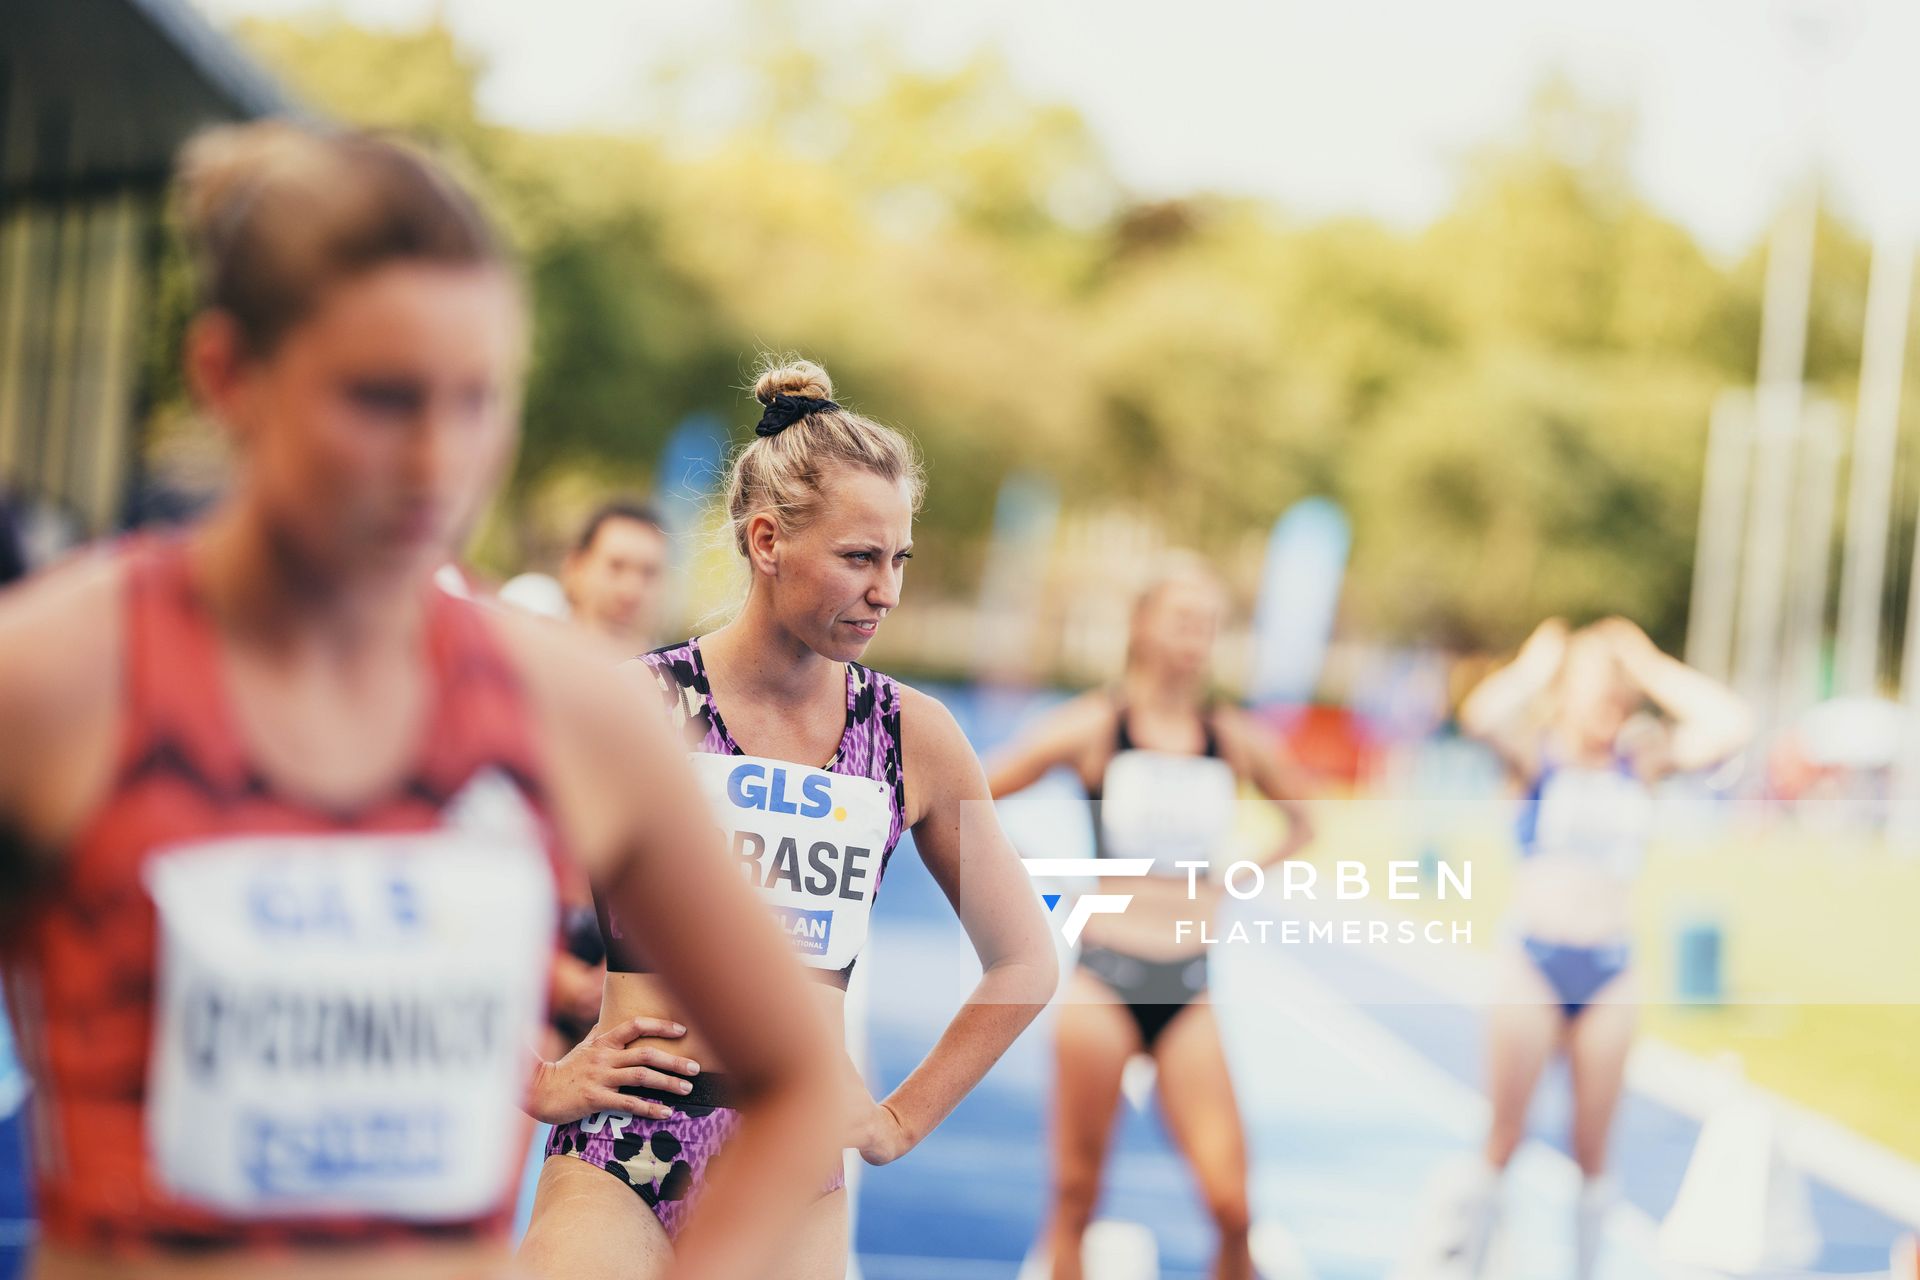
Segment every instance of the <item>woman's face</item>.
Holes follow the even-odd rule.
[[[236,349],[226,357],[232,367],[210,380],[215,407],[238,435],[246,473],[244,491],[275,538],[311,569],[331,577],[427,573],[456,552],[502,475],[515,444],[525,339],[522,307],[516,284],[495,266],[397,262],[335,284],[265,358],[248,357]]]
[[[881,621],[899,602],[906,562],[911,552],[913,506],[907,485],[855,467],[839,466],[824,474],[822,499],[816,519],[794,535],[772,533],[770,547],[772,602],[782,625],[822,657],[841,662],[859,659],[870,643]]]
[[[1636,705],[1610,646],[1600,636],[1582,633],[1570,641],[1559,677],[1558,700],[1555,715],[1560,731],[1572,740],[1595,749],[1611,748]]]
[[[1225,605],[1216,586],[1199,578],[1177,578],[1159,585],[1137,619],[1134,641],[1135,662],[1166,677],[1189,681],[1201,678],[1207,670]]]

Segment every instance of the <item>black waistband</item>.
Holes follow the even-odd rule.
[[[733,1108],[738,1106],[737,1091],[726,1074],[721,1072],[704,1072],[689,1078],[693,1087],[689,1093],[683,1094],[647,1087],[625,1086],[618,1091],[625,1095],[664,1103],[682,1110],[690,1107],[707,1108]]]
[[[1091,972],[1129,1003],[1184,1005],[1208,989],[1208,954],[1203,950],[1188,955],[1165,958],[1149,958],[1095,944],[1083,944],[1077,963]]]
[[[807,967],[806,972],[815,981],[844,991],[848,989],[855,962],[851,962],[842,969],[836,970]],[[608,972],[644,975],[651,973],[650,969],[644,967],[624,968],[610,955],[608,961]]]

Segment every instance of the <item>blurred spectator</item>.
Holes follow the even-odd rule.
[[[629,658],[651,646],[666,585],[669,562],[667,535],[660,517],[651,507],[629,500],[616,500],[603,505],[589,517],[563,563],[559,582],[538,573],[521,574],[501,587],[500,598],[511,605],[542,616],[566,618],[606,641],[613,661]],[[554,1027],[567,1045],[575,1044],[592,1028],[599,1010],[605,951],[586,884],[563,886],[565,947],[556,958],[551,995]]]
[[[535,616],[562,621],[568,621],[572,613],[565,591],[558,580],[547,574],[535,570],[516,575],[500,586],[497,596],[501,602]]]
[[[667,581],[669,554],[667,535],[660,517],[650,506],[627,500],[616,500],[601,507],[588,519],[562,567],[560,579],[575,623],[618,643],[631,654],[651,646]]]

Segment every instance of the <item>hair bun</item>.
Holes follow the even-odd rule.
[[[753,390],[756,400],[763,405],[770,405],[776,396],[782,395],[829,401],[833,398],[831,379],[821,366],[807,360],[790,360],[777,365],[769,364],[757,377]]]
[[[223,241],[233,228],[235,214],[265,182],[320,165],[326,148],[310,131],[285,120],[270,119],[244,124],[212,127],[193,136],[181,150],[174,190],[175,209],[190,244],[203,251],[224,249]]]

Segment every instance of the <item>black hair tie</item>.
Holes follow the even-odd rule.
[[[766,404],[762,415],[755,427],[756,436],[774,437],[798,420],[821,410],[840,408],[833,400],[776,393]]]

